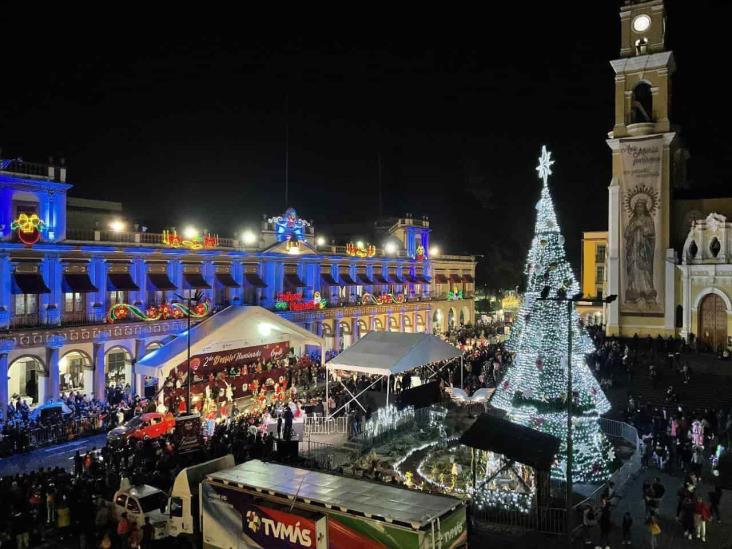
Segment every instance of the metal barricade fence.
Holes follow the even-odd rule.
[[[305,420],[304,431],[305,435],[315,435],[324,434],[328,435],[333,434],[346,434],[348,426],[348,418],[345,416],[332,417],[310,416],[306,416]]]
[[[312,461],[317,468],[329,471],[332,471],[350,463],[357,457],[356,452],[340,447],[314,441],[308,439],[300,445],[300,452],[301,456]]]

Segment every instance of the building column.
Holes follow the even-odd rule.
[[[676,335],[675,328],[675,271],[677,259],[675,250],[672,248],[666,249],[665,272],[665,302],[664,306],[665,310],[665,327],[668,332],[666,335]]]
[[[48,376],[48,391],[45,397],[49,401],[60,397],[60,368],[59,364],[60,350],[66,340],[60,335],[51,335],[46,342],[46,365]],[[41,402],[39,393],[39,403]]]
[[[423,311],[424,317],[425,315],[424,324],[426,333],[431,334],[433,333],[432,320],[432,313],[431,308],[427,310]]]
[[[608,335],[620,335],[619,317],[619,304],[621,300],[619,279],[620,277],[619,256],[620,252],[619,231],[620,215],[620,187],[615,177],[608,189],[609,197],[608,238],[608,255],[606,267],[607,271],[607,295],[618,295],[618,299],[607,305],[607,315],[606,323]]]
[[[340,342],[341,338],[340,333],[340,326],[341,318],[336,316],[333,321],[333,350],[339,353],[340,349]]]
[[[95,398],[104,402],[106,395],[105,370],[105,344],[108,338],[106,334],[102,333],[97,338],[93,345],[94,379],[94,389],[93,393]]]
[[[132,388],[137,396],[144,396],[144,376],[136,372],[136,363],[145,356],[146,348],[146,340],[142,338],[135,339],[135,356],[133,360],[133,379]]]
[[[7,253],[0,255],[0,329],[9,329],[11,316],[13,309],[12,280],[13,276],[12,271],[12,263]]]
[[[354,317],[352,320],[352,326],[351,330],[352,334],[352,340],[351,344],[355,343],[356,342],[360,339],[361,335],[360,336],[359,321],[359,317]]]
[[[15,347],[15,341],[11,339],[0,339],[0,419],[4,420],[6,419],[7,407],[9,400],[9,391],[8,387],[9,371],[9,364],[8,355]]]

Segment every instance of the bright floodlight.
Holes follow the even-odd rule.
[[[397,247],[395,243],[391,241],[385,243],[384,249],[387,254],[392,255],[396,253],[397,249]]]
[[[245,230],[242,235],[242,239],[245,245],[251,245],[255,243],[257,238],[254,232],[250,230]]]
[[[184,228],[183,232],[183,236],[188,239],[192,239],[198,236],[198,231],[195,227],[191,226],[188,226]]]
[[[439,255],[440,251],[438,247],[436,246],[432,246],[429,250],[430,257],[435,257]]]
[[[267,336],[272,332],[273,326],[268,323],[262,322],[258,324],[258,330],[260,334],[261,335],[266,337]]]
[[[326,244],[326,240],[323,236],[319,236],[316,241],[317,246],[323,246]]]
[[[364,242],[360,240],[356,243],[357,248],[362,249],[364,248]]]
[[[121,232],[125,230],[126,224],[122,221],[118,219],[115,219],[109,223],[109,227],[111,231],[117,233]]]

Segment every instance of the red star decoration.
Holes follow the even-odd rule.
[[[507,390],[509,386],[509,382],[507,381],[506,380],[503,384],[504,391],[505,390]]]

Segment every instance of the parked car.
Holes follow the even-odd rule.
[[[131,438],[140,440],[157,438],[165,435],[170,434],[174,431],[176,423],[175,417],[171,414],[164,414],[156,412],[150,412],[134,417],[122,425],[111,430],[108,434],[108,442],[115,442]]]
[[[141,528],[145,522],[145,517],[150,517],[150,523],[154,526],[156,540],[167,536],[167,522],[168,518],[161,510],[165,508],[168,498],[165,492],[148,485],[140,485],[135,487],[123,486],[115,493],[113,498],[114,516],[115,520],[120,520],[122,513],[127,513],[128,520]]]

